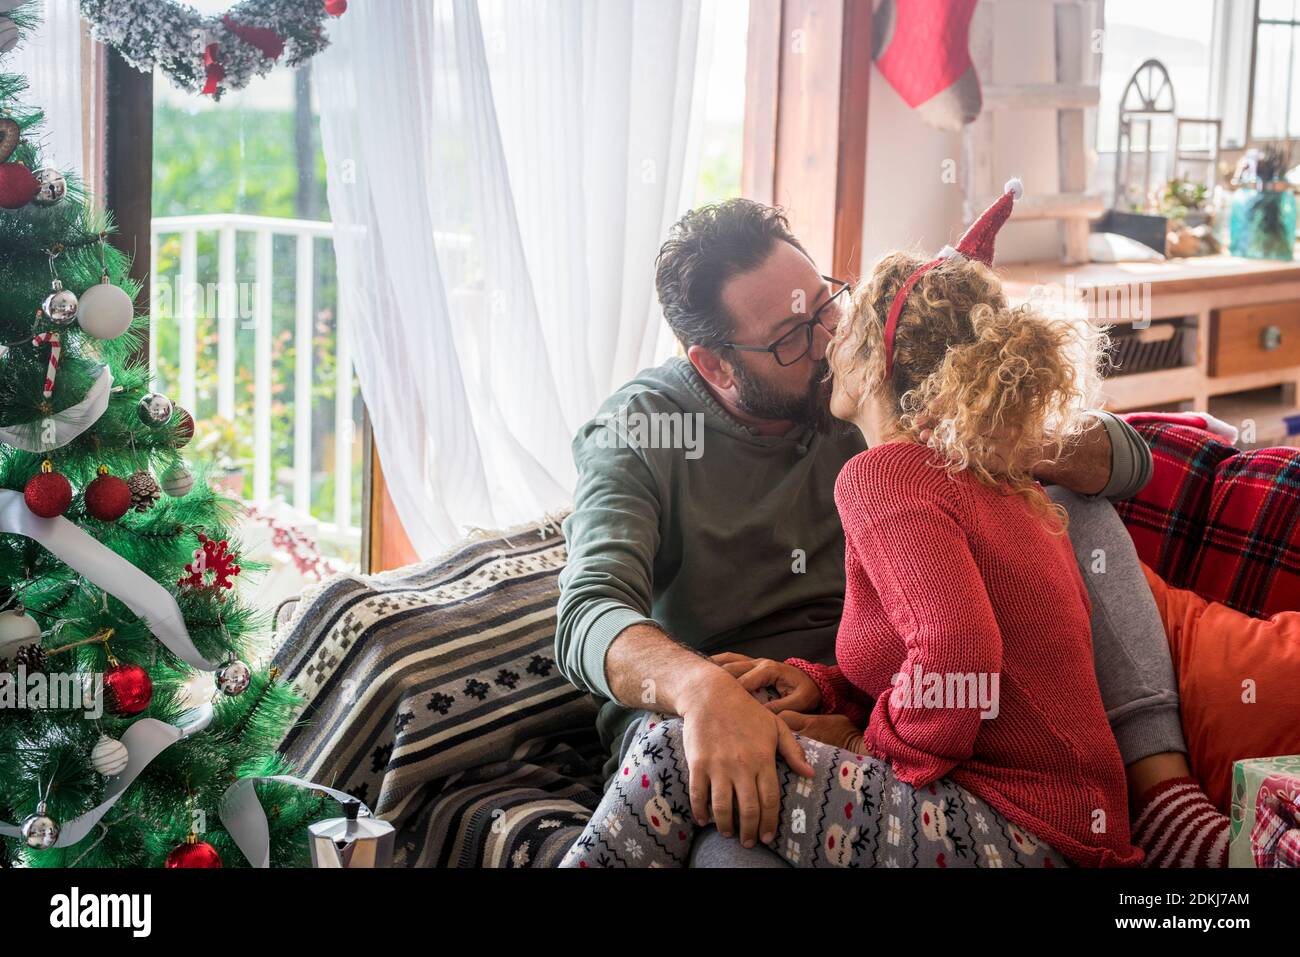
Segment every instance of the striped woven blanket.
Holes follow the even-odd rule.
[[[565,543],[555,523],[548,523],[502,537],[473,539],[440,559],[381,575],[335,577],[302,597],[274,662],[305,701],[302,717],[279,748],[310,779],[351,792],[398,829],[397,866],[553,866],[580,832],[600,796],[602,751],[594,729],[597,700],[573,687],[557,670],[553,656],[558,573],[565,561]]]

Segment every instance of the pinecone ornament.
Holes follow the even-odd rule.
[[[15,655],[15,667],[25,667],[27,674],[44,673],[48,666],[48,657],[45,651],[38,644],[28,644],[20,647]]]
[[[160,486],[147,470],[141,470],[132,474],[127,481],[128,488],[131,494],[131,507],[138,512],[146,512],[157,502],[161,494]]]

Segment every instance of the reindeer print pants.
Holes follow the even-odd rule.
[[[896,778],[887,763],[796,735],[816,773],[810,778],[800,777],[778,760],[781,801],[780,821],[773,847],[785,860],[797,867],[1069,867],[1067,860],[1056,851],[947,778],[917,790]],[[624,759],[585,830],[561,862],[561,867],[685,867],[697,826],[690,812],[687,770],[680,719],[650,713],[627,729]]]

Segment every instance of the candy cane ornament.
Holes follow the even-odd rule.
[[[34,347],[49,344],[50,352],[43,392],[44,398],[49,399],[52,395],[61,353],[61,344],[60,333],[56,330],[53,330],[38,334],[32,339]]]

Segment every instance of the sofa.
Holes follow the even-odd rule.
[[[274,661],[302,698],[302,718],[280,744],[282,752],[311,780],[348,790],[398,828],[395,866],[446,867],[544,867],[556,864],[584,826],[601,795],[603,753],[593,727],[598,701],[570,685],[557,670],[553,650],[558,574],[565,560],[564,542],[556,518],[505,533],[475,535],[436,559],[380,575],[334,577],[305,594],[293,610]],[[1145,564],[1170,584],[1255,617],[1300,608],[1300,450],[1274,449],[1242,452],[1197,428],[1154,421],[1137,427],[1154,452],[1155,472],[1144,492],[1118,507]]]

